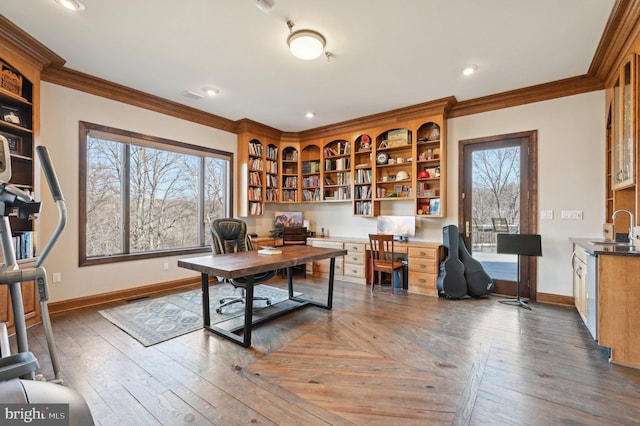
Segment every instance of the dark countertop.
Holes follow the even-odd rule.
[[[612,255],[635,256],[640,256],[640,245],[633,246],[625,245],[627,243],[606,243],[602,244],[594,243],[600,241],[604,242],[604,239],[600,238],[569,238],[570,241],[582,247],[589,253],[596,255]]]

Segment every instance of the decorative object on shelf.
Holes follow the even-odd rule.
[[[326,44],[326,40],[323,35],[315,31],[306,29],[294,31],[293,30],[294,23],[288,19],[287,24],[290,31],[290,34],[287,39],[288,45],[292,54],[296,57],[303,60],[309,60],[316,59],[324,53],[328,61],[330,60],[332,56],[330,52],[324,52]]]
[[[425,169],[425,170],[420,171],[417,176],[420,179],[426,179],[430,177],[430,176],[429,172]]]
[[[387,147],[391,148],[392,147],[407,145],[410,143],[409,138],[409,131],[406,129],[397,129],[395,130],[391,130],[387,132]]]
[[[4,136],[7,139],[10,152],[11,153],[18,154],[21,150],[22,138],[18,136],[11,134],[3,132],[0,132],[0,135]]]
[[[440,131],[439,127],[435,124],[433,124],[426,134],[426,138],[430,141],[435,141],[440,139]]]
[[[19,96],[21,96],[22,90],[22,83],[23,79],[21,75],[9,67],[5,63],[0,62],[1,72],[1,87],[6,90]]]
[[[371,149],[371,138],[367,135],[362,135],[360,141],[360,150],[363,151],[367,151]]]
[[[433,198],[429,200],[429,214],[432,215],[439,215],[440,213],[440,199],[438,198]]]
[[[2,113],[2,118],[4,121],[24,127],[25,123],[23,114],[21,110],[12,106],[2,105],[0,109]]]
[[[388,164],[389,160],[389,154],[386,152],[378,152],[376,156],[376,163],[380,165],[387,164]]]
[[[410,179],[410,176],[406,171],[402,170],[396,174],[396,181],[406,180]]]

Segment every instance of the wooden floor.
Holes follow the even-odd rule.
[[[97,310],[123,303],[118,303],[54,315],[52,321],[66,385],[79,391],[86,399],[98,425],[226,425],[247,424],[270,425],[421,425],[446,424],[497,425],[589,425],[640,424],[640,371],[610,364],[604,351],[593,342],[574,308],[533,303],[533,311],[498,303],[496,298],[453,301],[412,294],[395,294],[376,288],[374,294],[362,285],[337,282],[332,312],[310,306],[255,328],[252,348],[246,349],[201,330],[146,348],[102,317]],[[41,325],[30,329],[30,344],[40,361],[45,375],[51,375]],[[309,296],[325,289],[324,281],[312,279],[295,288]],[[285,283],[278,279],[268,284],[285,287]]]

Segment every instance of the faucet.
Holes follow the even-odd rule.
[[[629,244],[634,247],[634,228],[635,224],[634,215],[631,211],[625,209],[621,209],[615,211],[612,216],[612,220],[615,220],[617,214],[623,212],[627,213],[630,217],[629,233],[628,236],[629,240]]]

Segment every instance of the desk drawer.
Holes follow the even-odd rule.
[[[437,275],[435,274],[424,273],[414,272],[409,272],[409,282],[408,291],[414,293],[426,294],[430,295],[437,296]]]
[[[428,259],[438,259],[438,248],[409,248],[409,257],[414,257]]]
[[[338,249],[343,249],[343,244],[342,242],[330,241],[312,241],[312,246],[315,247],[327,248]]]
[[[365,243],[344,243],[344,249],[345,249],[350,253],[365,253],[366,247]]]
[[[349,264],[360,265],[364,265],[365,263],[365,259],[366,257],[364,252],[360,253],[348,252],[344,257],[344,262]]]
[[[410,257],[408,267],[409,271],[414,271],[418,273],[424,273],[437,274],[439,269],[437,260],[433,259],[426,259],[422,258]]]
[[[366,268],[364,264],[360,265],[345,263],[344,265],[344,269],[343,274],[346,276],[356,277],[361,278],[365,278],[366,276]]]
[[[323,259],[325,260],[314,261],[312,264],[312,273],[316,273],[327,274],[330,272],[330,259]],[[334,275],[343,275],[343,259],[344,258],[340,257],[335,259],[335,266]]]

